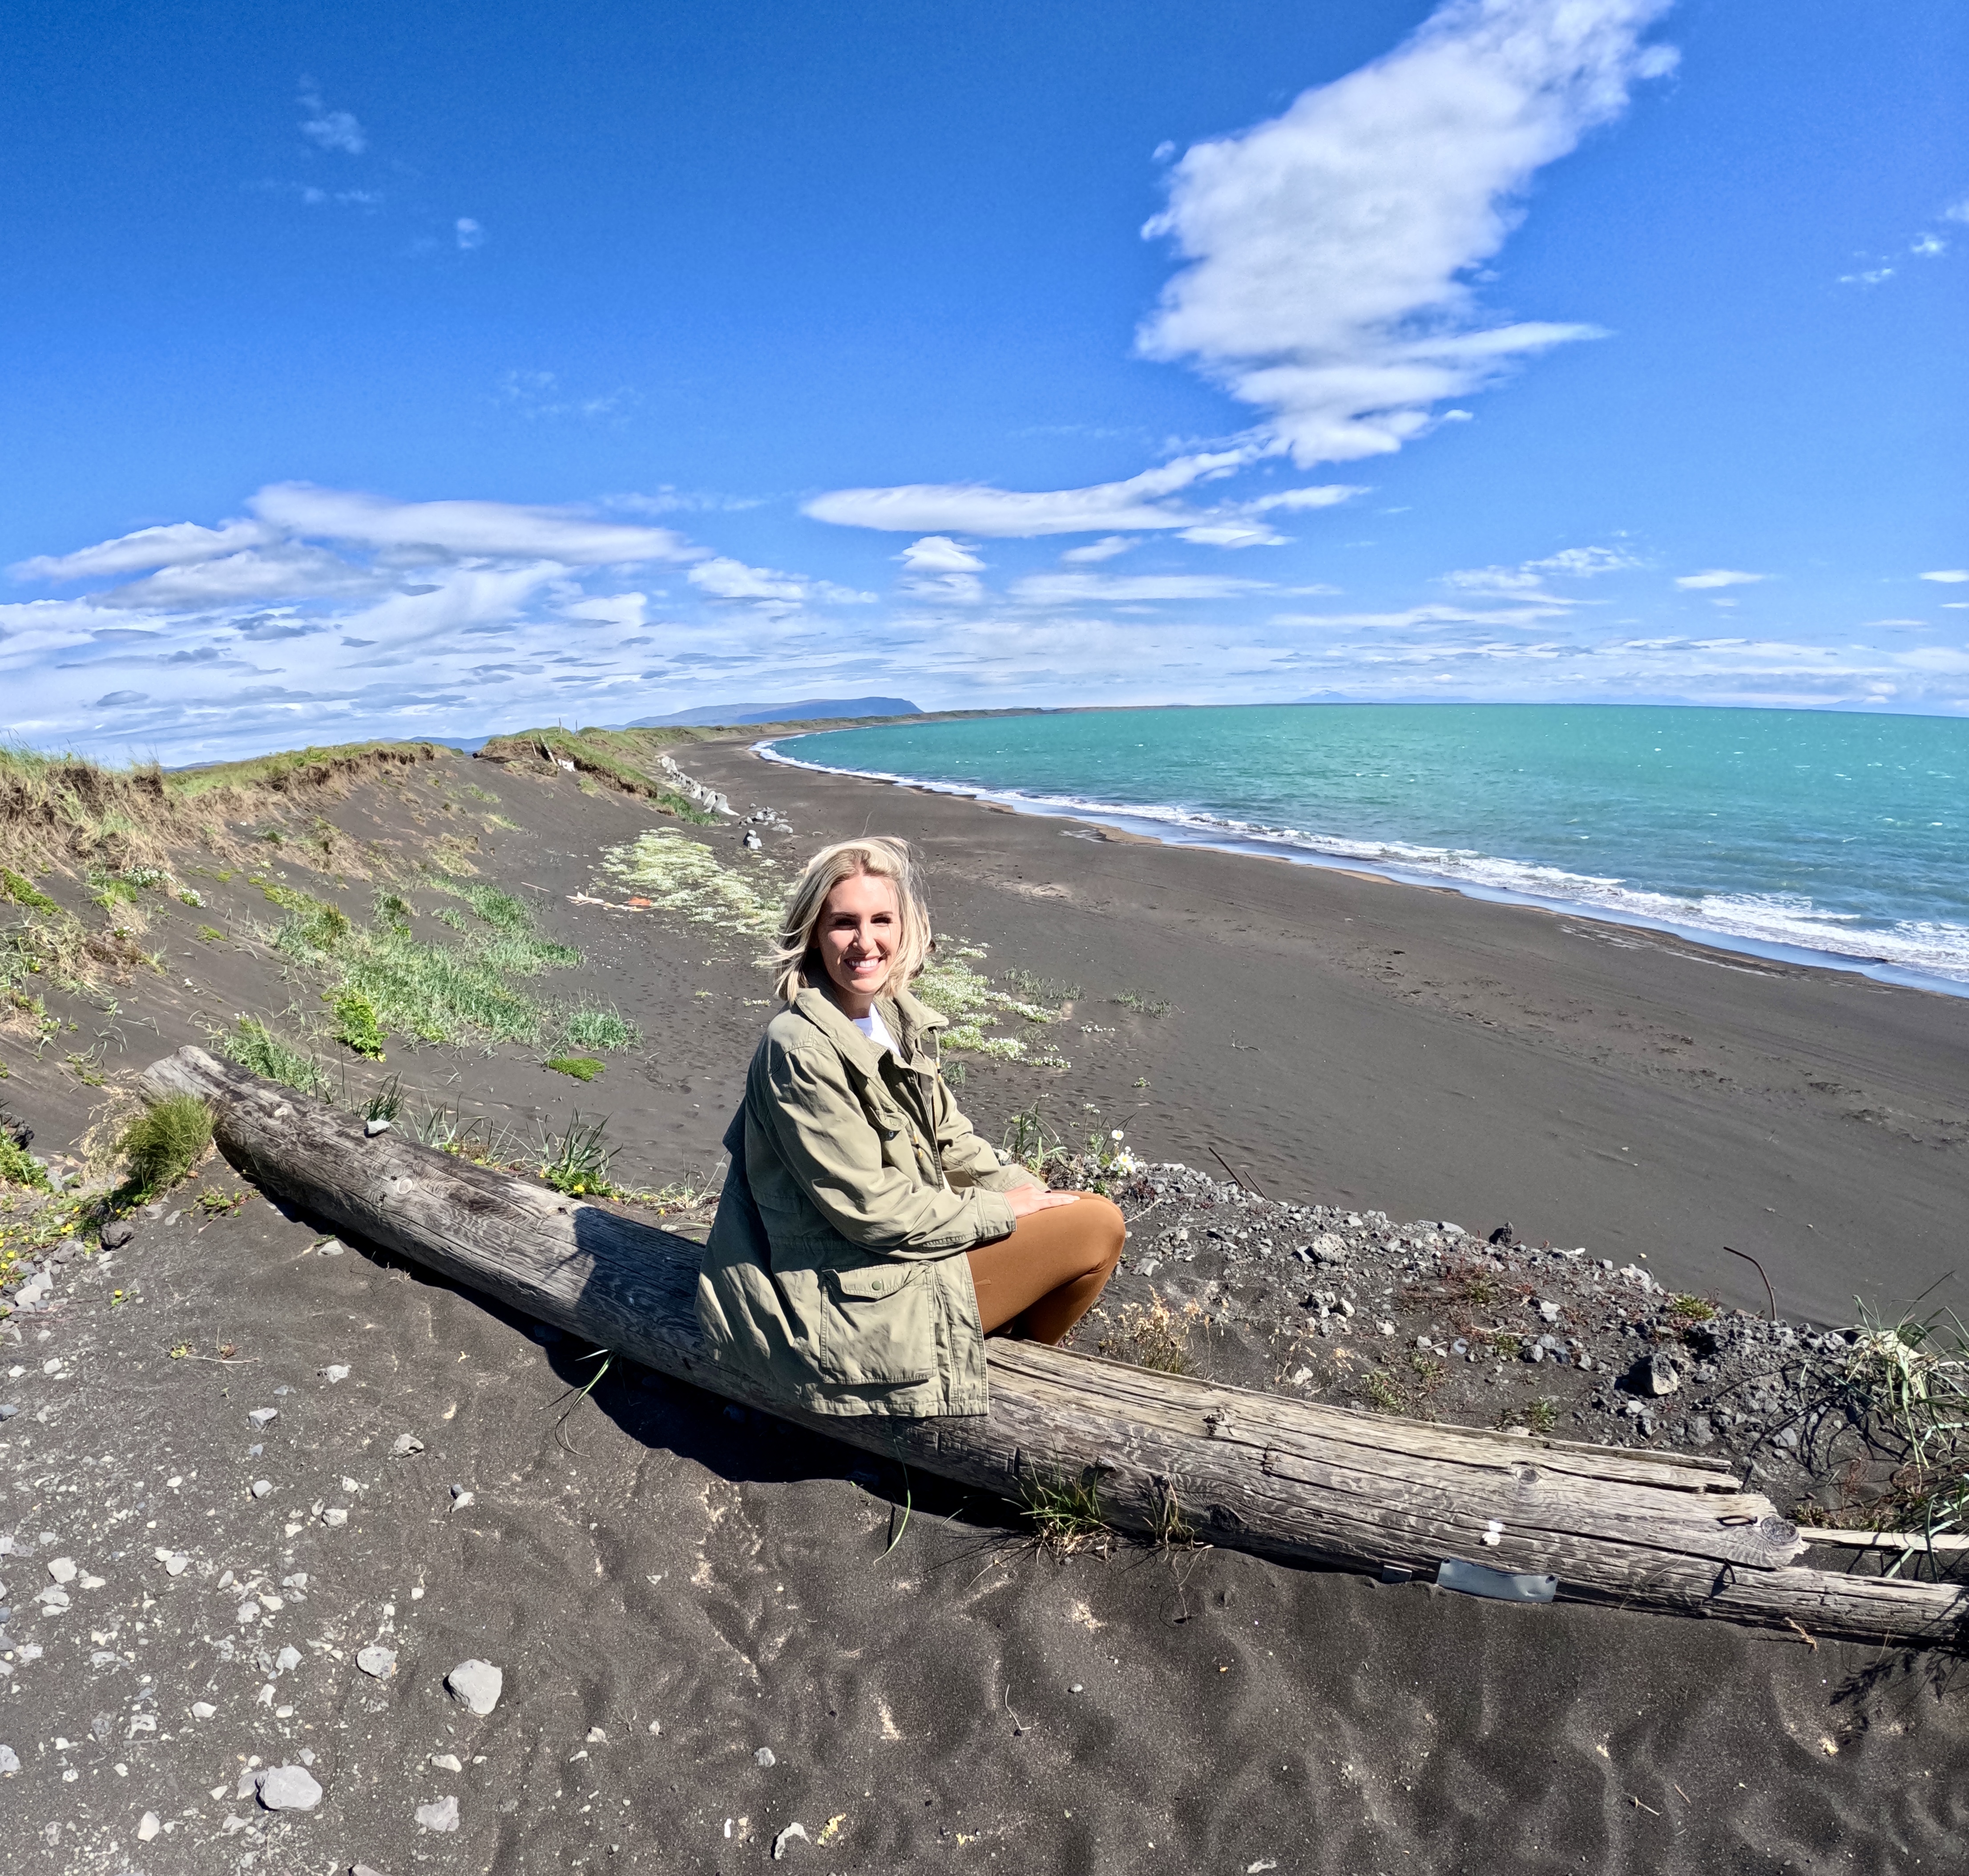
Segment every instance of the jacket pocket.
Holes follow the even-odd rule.
[[[934,1302],[924,1264],[884,1260],[852,1268],[830,1268],[823,1272],[821,1318],[816,1366],[826,1378],[848,1385],[916,1384],[932,1378],[936,1362]]]

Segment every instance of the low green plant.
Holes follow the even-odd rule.
[[[1160,1019],[1169,1014],[1173,1006],[1166,1000],[1147,997],[1130,990],[1124,990],[1111,995],[1108,1001],[1112,1004],[1127,1008],[1137,1014]]]
[[[1042,1006],[1059,1007],[1079,998],[1084,994],[1079,984],[1045,978],[1020,969],[1013,969],[1001,972],[1002,981],[1022,998]]]
[[[1114,1534],[1100,1502],[1096,1475],[1090,1468],[1076,1480],[1034,1472],[1027,1482],[1021,1508],[1043,1546],[1062,1557],[1086,1550],[1105,1550],[1111,1546]]]
[[[209,925],[199,925],[196,934],[200,940],[209,943],[225,943],[225,935],[222,931]]]
[[[612,1006],[607,1008],[583,1007],[563,1014],[559,1025],[561,1041],[573,1048],[619,1050],[635,1047],[641,1040],[639,1027]]]
[[[11,1132],[0,1128],[0,1183],[46,1191],[51,1188],[45,1169],[34,1158]]]
[[[252,1073],[309,1095],[327,1099],[332,1092],[329,1079],[320,1063],[312,1056],[280,1037],[257,1018],[241,1017],[232,1031],[216,1032],[212,1038],[220,1053]]]
[[[1043,1114],[1043,1095],[1013,1115],[1002,1141],[1003,1150],[1017,1163],[1043,1180],[1052,1166],[1066,1157],[1061,1137],[1046,1122]]]
[[[363,1058],[383,1060],[386,1034],[379,1021],[376,1009],[368,997],[359,990],[348,988],[334,995],[332,1005],[335,1023],[332,1037]]]
[[[1361,1382],[1361,1391],[1369,1405],[1377,1411],[1399,1413],[1406,1404],[1406,1398],[1387,1371],[1378,1368],[1371,1370]]]
[[[202,909],[206,903],[203,895],[195,888],[188,886],[179,888],[175,895],[180,901],[188,907]]]
[[[618,1196],[609,1174],[616,1150],[604,1144],[605,1120],[583,1123],[578,1112],[571,1116],[567,1130],[558,1136],[544,1131],[540,1144],[538,1176],[549,1186],[569,1196]]]
[[[1523,1410],[1524,1422],[1532,1431],[1542,1435],[1551,1433],[1557,1426],[1559,1417],[1559,1403],[1549,1397],[1539,1397],[1528,1403]]]
[[[600,1059],[591,1056],[556,1056],[546,1060],[544,1066],[548,1069],[568,1076],[584,1083],[591,1082],[604,1072],[606,1065]]]
[[[394,1123],[398,1118],[403,1105],[399,1077],[392,1074],[379,1089],[370,1095],[365,1102],[362,1112],[365,1121],[384,1121]]]
[[[128,1185],[135,1196],[148,1199],[174,1186],[190,1173],[212,1143],[212,1115],[206,1102],[194,1095],[174,1095],[151,1105],[130,1121],[118,1144],[128,1170]]]
[[[1708,1300],[1693,1294],[1679,1294],[1672,1297],[1667,1306],[1667,1313],[1672,1318],[1685,1323],[1705,1322],[1713,1319],[1718,1313],[1715,1304]]]
[[[25,909],[50,914],[59,914],[62,909],[57,901],[34,887],[28,879],[9,868],[0,868],[0,886],[3,886],[8,896]]]

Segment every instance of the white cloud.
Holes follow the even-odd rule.
[[[269,550],[254,550],[162,569],[144,579],[102,595],[102,604],[148,609],[208,609],[268,600],[332,596],[374,589],[385,579],[368,570],[358,568],[326,550],[300,544],[284,544]]]
[[[1317,509],[1336,505],[1367,491],[1362,486],[1336,484],[1302,487],[1250,500],[1241,505],[1245,511],[1258,514],[1279,510],[1300,511]]]
[[[1469,285],[1469,271],[1496,255],[1522,216],[1521,200],[1536,172],[1624,110],[1633,83],[1672,68],[1674,54],[1640,41],[1669,0],[1450,0],[1398,48],[1334,83],[1303,93],[1283,115],[1247,131],[1192,146],[1170,172],[1169,206],[1144,232],[1171,237],[1188,264],[1169,284],[1138,340],[1149,358],[1191,360],[1234,396],[1265,411],[1273,436],[1302,464],[1390,453],[1426,427],[1432,405],[1483,386],[1521,359],[1598,329],[1555,323],[1487,323]]]
[[[1177,537],[1186,542],[1233,550],[1257,546],[1286,545],[1288,539],[1262,521],[1229,516],[1224,519],[1199,522],[1182,530]]]
[[[897,557],[910,572],[927,574],[977,573],[984,570],[985,563],[974,553],[945,535],[929,535],[913,542]]]
[[[1838,276],[1838,284],[1857,284],[1866,288],[1881,284],[1894,276],[1896,271],[1891,265],[1877,268]]]
[[[1760,583],[1767,576],[1763,574],[1732,570],[1714,569],[1675,578],[1674,584],[1679,588],[1688,590],[1714,589]]]
[[[962,534],[998,538],[1188,527],[1204,517],[1166,499],[1199,482],[1228,475],[1250,460],[1250,451],[1239,449],[1181,457],[1126,480],[1074,489],[1038,492],[1007,491],[981,484],[927,484],[836,490],[810,498],[802,508],[811,518],[838,524],[918,534]]]
[[[796,604],[806,599],[806,583],[796,577],[766,569],[753,568],[735,559],[719,557],[692,567],[686,578],[712,598],[728,600],[762,600]]]
[[[1159,575],[1128,576],[1080,573],[1046,573],[1029,576],[1013,583],[1012,597],[1026,604],[1051,606],[1111,603],[1221,600],[1266,589],[1268,583],[1212,576]]]
[[[1525,570],[1578,578],[1592,578],[1604,573],[1634,569],[1643,563],[1622,549],[1594,546],[1562,550],[1552,555],[1524,563]]]
[[[1499,607],[1478,611],[1452,605],[1423,605],[1394,612],[1340,614],[1286,614],[1273,615],[1270,622],[1273,625],[1299,627],[1350,627],[1400,630],[1423,626],[1468,624],[1491,627],[1532,625],[1564,615],[1565,603],[1542,595],[1538,602],[1513,607]]]
[[[1919,576],[1924,580],[1946,584],[1954,584],[1969,582],[1969,570],[1955,569],[1926,572]]]
[[[310,114],[298,125],[302,135],[324,150],[339,151],[350,155],[360,155],[367,149],[368,135],[357,118],[348,111],[328,109],[321,96],[312,84],[304,80],[299,101],[303,110]]]
[[[640,591],[586,599],[562,609],[566,616],[640,630],[648,623],[649,597]]]
[[[1095,542],[1065,550],[1060,557],[1063,563],[1079,564],[1099,563],[1129,551],[1140,544],[1137,539],[1123,535],[1110,535]]]
[[[701,553],[671,530],[595,521],[555,508],[464,499],[405,504],[365,494],[290,482],[261,489],[248,505],[261,519],[295,535],[356,542],[374,548],[442,557],[548,557],[571,566],[686,560]]]
[[[485,234],[482,225],[475,219],[469,217],[459,217],[455,223],[455,235],[456,245],[460,250],[468,252],[475,250],[483,245]]]
[[[17,579],[66,581],[117,576],[154,568],[187,565],[271,543],[277,538],[274,531],[261,522],[234,519],[212,529],[187,522],[148,527],[64,556],[38,556],[15,564],[8,570]]]
[[[1924,232],[1915,239],[1910,245],[1909,252],[1915,255],[1923,258],[1935,258],[1945,252],[1948,244],[1945,239],[1931,232]]]
[[[1572,599],[1550,592],[1545,583],[1549,576],[1583,579],[1637,566],[1641,563],[1622,550],[1597,546],[1563,550],[1549,556],[1526,561],[1514,568],[1499,566],[1449,572],[1441,576],[1442,583],[1462,591],[1494,593],[1508,596],[1539,595],[1560,607],[1580,603]]]

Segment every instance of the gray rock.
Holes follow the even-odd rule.
[[[811,1843],[812,1840],[803,1824],[796,1821],[782,1829],[774,1839],[771,1854],[775,1861],[783,1858],[791,1842],[796,1840]]]
[[[1675,1392],[1682,1384],[1682,1374],[1669,1354],[1659,1349],[1641,1358],[1630,1371],[1625,1382],[1630,1391],[1646,1397],[1659,1397]]]
[[[263,1498],[271,1494],[274,1489],[271,1482],[264,1478],[254,1481],[250,1488],[252,1497],[257,1499]]]
[[[374,1138],[391,1130],[392,1124],[388,1119],[379,1116],[371,1118],[365,1121],[364,1131],[366,1137]]]
[[[279,1416],[279,1410],[273,1407],[260,1407],[248,1411],[247,1417],[256,1428],[264,1429]]]
[[[18,1404],[15,1403],[0,1403],[0,1423],[3,1423],[17,1416],[21,1410]]]
[[[275,1659],[275,1671],[284,1673],[293,1671],[300,1665],[303,1658],[299,1650],[290,1644],[281,1648]]]
[[[74,1581],[79,1573],[77,1566],[70,1557],[61,1556],[50,1560],[47,1567],[48,1575],[55,1582],[65,1586]]]
[[[335,1384],[346,1378],[351,1371],[349,1366],[345,1364],[335,1364],[323,1368],[320,1371],[321,1376],[331,1384]]]
[[[105,1248],[114,1250],[128,1244],[135,1235],[135,1227],[126,1219],[117,1219],[104,1225],[100,1233],[100,1241]]]
[[[1547,1324],[1556,1323],[1559,1319],[1562,1313],[1561,1306],[1557,1302],[1542,1299],[1538,1304],[1538,1312],[1542,1320]]]
[[[14,1776],[21,1771],[21,1761],[13,1748],[5,1745],[0,1745],[0,1776]]]
[[[401,1457],[410,1456],[424,1450],[424,1443],[414,1434],[406,1433],[398,1436],[391,1449],[393,1456]]]
[[[459,1802],[455,1796],[448,1796],[442,1800],[417,1806],[414,1814],[415,1821],[420,1829],[429,1832],[441,1833],[456,1832],[459,1826]]]
[[[755,1764],[763,1769],[770,1769],[777,1764],[776,1756],[769,1747],[762,1746],[756,1751],[754,1755]]]
[[[310,1812],[319,1806],[323,1796],[323,1788],[307,1769],[297,1764],[275,1767],[262,1772],[257,1780],[259,1803],[268,1810]]]
[[[472,1658],[458,1663],[446,1677],[446,1686],[452,1698],[478,1717],[489,1715],[496,1706],[503,1690],[503,1673],[499,1668],[480,1659]]]
[[[355,1658],[358,1668],[366,1674],[379,1680],[386,1680],[393,1676],[397,1670],[397,1657],[394,1650],[373,1644],[358,1651]]]

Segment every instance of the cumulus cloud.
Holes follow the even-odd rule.
[[[455,223],[455,237],[457,247],[462,251],[472,252],[482,245],[485,239],[485,232],[481,224],[472,217],[459,217]]]
[[[308,115],[298,126],[303,135],[323,149],[353,155],[361,155],[368,148],[367,134],[357,118],[348,111],[328,109],[316,88],[304,80],[298,102]]]
[[[1234,397],[1263,411],[1270,435],[1301,464],[1386,454],[1422,432],[1435,405],[1483,386],[1518,361],[1556,344],[1598,335],[1587,325],[1488,319],[1477,303],[1469,274],[1496,255],[1523,216],[1523,198],[1536,174],[1624,111],[1636,82],[1672,70],[1675,54],[1641,40],[1669,0],[1450,0],[1393,53],[1301,96],[1280,116],[1245,132],[1193,145],[1170,171],[1168,206],[1143,232],[1169,238],[1186,261],[1138,336],[1145,356],[1192,362]]]
[[[872,602],[876,596],[808,577],[750,566],[735,558],[722,557],[706,560],[692,567],[686,578],[711,599],[752,604],[767,617],[780,617],[811,604],[857,604]]]
[[[1728,569],[1714,569],[1675,578],[1674,583],[1678,588],[1689,590],[1708,590],[1760,583],[1766,577],[1764,574]]]
[[[1924,580],[1946,584],[1955,584],[1969,582],[1969,570],[1956,569],[1936,570],[1924,573],[1919,576]]]
[[[926,574],[975,573],[983,570],[985,563],[976,553],[946,536],[929,534],[912,543],[897,557],[911,573]]]

